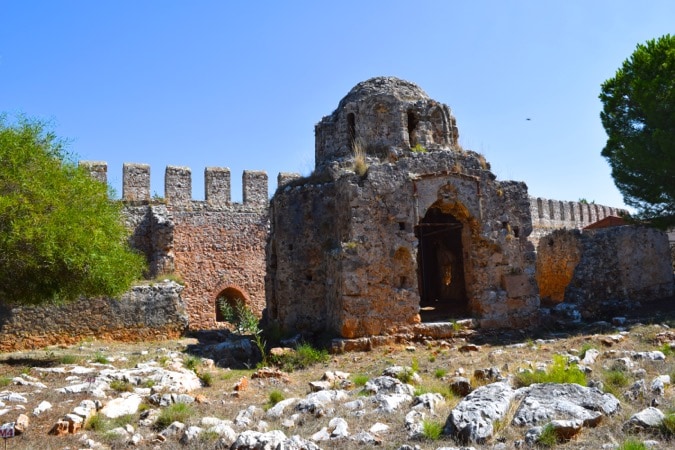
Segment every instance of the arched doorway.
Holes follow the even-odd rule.
[[[247,301],[245,296],[239,289],[232,287],[228,287],[220,292],[217,297],[215,304],[216,322],[230,322],[240,314],[239,308],[247,307]]]
[[[463,224],[451,214],[442,212],[438,207],[431,207],[415,229],[419,242],[417,259],[418,269],[418,285],[420,296],[420,314],[423,321],[447,321],[453,318],[465,318],[468,314],[468,300],[466,292],[462,237]]]

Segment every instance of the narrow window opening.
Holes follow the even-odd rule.
[[[399,229],[400,231],[404,231],[406,229],[405,222],[398,222]]]
[[[515,226],[511,229],[513,230],[514,237],[519,238],[519,227]]]
[[[409,144],[411,148],[416,146],[418,142],[417,141],[417,137],[416,132],[419,121],[416,115],[412,110],[408,110],[407,115],[407,124],[409,139]]]
[[[356,138],[355,115],[354,113],[350,113],[347,115],[348,135],[350,149],[354,150],[353,149]]]

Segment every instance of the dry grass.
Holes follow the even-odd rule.
[[[461,339],[445,343],[432,342],[425,345],[415,345],[412,353],[408,345],[397,345],[377,348],[367,353],[350,353],[330,356],[326,361],[292,372],[288,383],[272,380],[251,379],[253,370],[210,369],[212,383],[196,392],[205,396],[210,403],[192,404],[193,413],[186,420],[186,425],[198,425],[201,417],[210,416],[233,420],[239,411],[252,404],[260,408],[260,419],[267,404],[282,398],[302,398],[309,393],[309,382],[319,380],[326,370],[352,372],[352,381],[358,380],[349,395],[369,403],[373,398],[359,395],[363,380],[381,375],[383,370],[391,365],[410,366],[412,360],[422,380],[415,386],[418,392],[438,392],[445,396],[447,402],[425,418],[431,422],[445,422],[450,410],[461,400],[449,392],[448,379],[460,371],[469,376],[477,369],[497,367],[504,376],[513,376],[521,369],[533,370],[540,366],[552,367],[555,354],[579,354],[584,347],[592,346],[602,352],[593,365],[589,380],[610,383],[605,378],[614,360],[626,350],[658,350],[663,345],[655,340],[656,334],[663,328],[647,325],[633,328],[625,340],[608,347],[602,343],[604,334],[583,334],[549,340],[510,340],[498,335],[485,341],[478,352],[460,352]],[[31,387],[11,385],[3,388],[28,395],[29,403],[25,405],[28,413],[43,399],[52,403],[54,408],[40,417],[31,417],[29,432],[8,442],[8,448],[14,450],[79,448],[83,446],[78,440],[81,435],[61,437],[47,436],[47,432],[58,418],[69,412],[89,395],[66,395],[55,392],[53,388],[65,385],[65,374],[43,374],[30,368],[38,366],[57,366],[64,355],[73,355],[79,361],[94,360],[97,354],[104,354],[116,368],[128,367],[133,363],[151,360],[165,363],[188,360],[183,352],[187,346],[196,344],[196,339],[186,338],[173,341],[144,343],[138,345],[92,342],[68,348],[53,348],[36,351],[0,355],[0,377],[11,378],[25,373],[38,378],[49,387],[36,395]],[[368,429],[377,422],[390,424],[392,430],[383,436],[382,449],[394,449],[403,444],[416,445],[409,441],[403,426],[407,407],[390,415],[369,413],[358,418],[341,405],[335,405],[334,414],[323,417],[304,416],[303,421],[290,430],[282,428],[280,420],[268,420],[269,429],[281,429],[288,435],[298,434],[307,438],[327,425],[331,417],[342,417],[349,422],[349,431],[353,434]],[[597,428],[586,429],[573,441],[555,445],[557,449],[599,448],[602,444],[614,442],[618,445],[631,438],[621,430],[622,423],[634,413],[649,406],[653,396],[648,395],[633,401],[624,400],[622,393],[625,388],[619,386],[615,392],[621,401],[622,410],[614,417],[608,418]],[[514,405],[503,420],[495,424],[497,438],[504,439],[509,449],[517,438],[522,439],[526,430],[509,425],[517,406]],[[643,376],[648,386],[656,375],[675,374],[674,358],[659,362],[637,362],[645,372]],[[443,434],[438,441],[417,441],[424,449],[458,445]],[[668,387],[659,407],[665,412],[675,408],[674,387]],[[86,431],[91,438],[115,448],[120,444],[102,432]],[[206,435],[188,448],[214,449],[215,437]],[[249,388],[236,396],[230,395],[235,384],[243,375],[249,379]],[[322,448],[348,449],[354,447],[354,442],[319,443]],[[161,445],[162,449],[186,448],[170,440]],[[3,417],[3,423],[16,419],[13,411]],[[197,372],[205,370],[200,361],[194,361]],[[473,446],[477,449],[492,448],[493,443]],[[138,429],[139,412],[130,421]],[[137,448],[153,448],[148,442]],[[140,429],[146,436],[152,430]],[[628,374],[631,381],[637,378]],[[671,444],[664,441],[664,448]]]
[[[361,140],[357,139],[353,144],[352,150],[353,154],[353,169],[356,174],[360,176],[364,176],[368,169],[366,158],[366,146]]]

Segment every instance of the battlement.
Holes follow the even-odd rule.
[[[148,164],[124,163],[123,167],[122,200],[126,202],[147,202],[151,200],[150,180],[151,168]],[[165,171],[164,184],[164,196],[168,205],[182,205],[192,202],[192,175],[190,167],[178,166],[167,166]],[[215,206],[231,205],[230,172],[229,168],[221,167],[206,167],[204,173],[205,203]],[[268,201],[268,177],[266,172],[262,171],[245,170],[242,177],[243,193],[243,204],[251,206],[266,206]],[[79,166],[86,168],[94,179],[107,183],[107,163],[100,161],[80,161]]]
[[[536,229],[557,229],[562,228],[575,229],[580,229],[605,218],[609,216],[620,216],[629,213],[625,210],[591,203],[567,201],[560,201],[536,197],[530,197],[530,208],[533,226]]]

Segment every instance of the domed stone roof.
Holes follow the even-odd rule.
[[[390,96],[401,102],[415,102],[419,100],[429,100],[429,96],[417,84],[395,77],[375,77],[359,83],[351,89],[347,95],[340,101],[337,110],[341,109],[347,104],[351,102],[358,102],[370,97],[381,96]]]
[[[448,106],[431,99],[417,84],[394,77],[375,77],[357,84],[339,103],[337,108],[329,116],[325,116],[315,127],[315,159],[317,168],[328,163],[352,158],[355,143],[366,149],[366,153],[381,154],[383,149],[393,149],[408,150],[420,146],[429,151],[452,147],[458,143],[458,132],[455,120]]]

